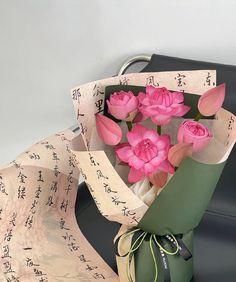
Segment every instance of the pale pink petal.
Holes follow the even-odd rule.
[[[162,105],[157,105],[156,108],[156,113],[168,115],[172,115],[172,113],[173,109],[171,107],[167,107]]]
[[[136,124],[133,128],[132,131],[128,132],[127,134],[127,138],[130,145],[134,146],[136,145],[143,140],[143,135],[146,131],[147,130],[144,126],[140,124]]]
[[[168,124],[171,120],[171,116],[167,115],[159,114],[159,115],[151,117],[151,119],[155,124],[160,125],[164,125]]]
[[[156,144],[156,146],[158,150],[162,150],[167,147],[167,145],[165,141],[160,138]]]
[[[200,113],[204,116],[210,116],[215,115],[222,106],[223,103],[225,98],[225,83],[222,84],[209,90],[203,94],[200,98],[198,102],[198,108]]]
[[[193,148],[193,144],[179,143],[170,148],[168,156],[168,159],[173,166],[178,167],[182,161],[182,160],[188,156],[191,156]]]
[[[158,153],[158,157],[162,159],[163,161],[167,158],[168,154],[168,152],[167,148],[164,149],[159,151]]]
[[[136,168],[134,169],[139,169],[143,167],[144,165],[144,161],[140,159],[135,155],[132,155],[129,159],[129,166]]]
[[[168,134],[164,134],[160,136],[160,139],[164,141],[166,145],[166,149],[167,147],[169,149],[171,141],[170,136]]]
[[[184,100],[184,94],[181,92],[172,92],[173,102],[174,103],[182,103]]]
[[[138,105],[138,100],[136,96],[132,96],[129,100],[125,106],[125,111],[129,113],[132,112],[137,109]]]
[[[130,145],[126,145],[128,146],[125,146],[118,148],[115,149],[116,154],[119,159],[124,162],[128,163],[130,159],[134,154],[132,149]]]
[[[172,174],[176,171],[175,170],[174,168],[168,160],[164,160],[159,166],[158,169],[165,172]]]
[[[143,178],[144,180],[145,174],[139,170],[134,169],[136,168],[131,168],[129,172],[128,179],[128,180],[130,183],[134,183],[142,180]]]
[[[143,106],[139,107],[140,112],[144,115],[150,117],[154,115],[157,115],[159,113],[158,108],[158,106],[154,105],[152,106]]]
[[[95,115],[96,121],[96,126],[99,137],[102,139],[105,144],[110,145],[116,145],[120,142],[122,137],[122,133],[121,129],[117,123],[105,116],[101,114],[97,114]]]
[[[148,130],[143,134],[143,138],[146,139],[146,138],[150,140],[154,143],[155,143],[159,140],[159,136],[157,132],[154,130],[150,130],[152,129]]]
[[[163,160],[163,158],[162,157],[158,155],[157,157],[153,158],[150,162],[150,163],[153,167],[158,168],[158,167]]]
[[[145,163],[143,169],[145,175],[148,175],[154,172],[155,171],[155,167],[149,162],[150,163]]]
[[[158,150],[164,150],[165,148],[166,152],[169,150],[170,144],[170,136],[166,134],[164,134],[160,136],[158,141],[156,142],[156,146]]]
[[[107,101],[108,109],[109,109],[109,113],[114,117],[119,120],[123,120],[126,119],[128,112],[124,110],[124,106],[115,106],[109,103],[111,102]]]
[[[161,171],[159,171],[154,173],[148,177],[151,183],[156,187],[160,188],[164,187],[167,182],[168,177],[168,173]]]
[[[156,92],[158,88],[157,88],[152,85],[147,85],[146,88],[146,93],[151,96]]]
[[[173,109],[172,115],[177,116],[183,116],[192,108],[188,106],[183,104],[173,104],[171,105],[172,111]]]
[[[140,92],[137,97],[140,105],[148,106],[150,105],[150,101],[147,95],[148,94],[146,94],[142,92]]]

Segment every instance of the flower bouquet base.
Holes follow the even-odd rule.
[[[153,250],[157,259],[156,261],[157,269],[155,269],[155,264],[153,260],[153,256],[152,252],[150,248],[150,241],[145,239],[143,243],[138,250],[134,258],[135,262],[135,282],[151,281],[155,281],[156,276],[156,281],[161,282],[173,281],[176,282],[188,282],[192,279],[193,275],[193,257],[188,256],[185,260],[180,254],[175,255],[166,254],[155,244],[153,244]],[[193,254],[193,232],[191,231],[182,236],[182,241],[190,253]],[[163,248],[168,250],[171,254],[173,248],[170,247],[169,242],[162,239],[163,243]]]

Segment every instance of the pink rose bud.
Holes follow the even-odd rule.
[[[220,108],[221,108],[225,98],[225,83],[222,84],[205,92],[199,99],[198,103],[198,107],[199,111],[203,116],[210,116],[215,115]]]
[[[184,96],[182,92],[172,92],[164,87],[158,88],[150,85],[146,87],[146,93],[140,92],[138,96],[139,102],[139,109],[142,114],[146,117],[150,117],[153,122],[158,125],[165,125],[170,122],[172,117],[178,117],[183,116],[190,110],[189,106],[184,105]]]
[[[178,133],[178,139],[179,143],[185,143],[192,144],[192,151],[195,152],[199,151],[206,147],[212,138],[213,136],[211,132],[202,124],[198,122],[190,120],[187,120],[183,121],[179,128]]]
[[[111,95],[109,100],[107,100],[108,110],[109,108],[109,113],[117,119],[121,120],[125,120],[130,118],[134,118],[137,112],[138,104],[138,98],[130,91],[127,92],[123,91],[119,91],[121,92],[116,92]]]
[[[105,144],[110,145],[117,145],[121,140],[122,136],[122,132],[120,127],[119,126],[119,125],[109,118],[101,114],[97,114],[95,115],[96,121],[96,125],[98,134]]]

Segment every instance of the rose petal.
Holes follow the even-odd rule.
[[[152,159],[150,162],[151,163],[153,167],[158,168],[160,164],[163,160],[164,158],[163,159],[160,155],[159,157],[159,153],[158,156]]]
[[[143,137],[143,135],[147,130],[144,126],[140,124],[136,124],[132,129],[133,130],[127,133],[127,137],[129,144],[133,146],[133,147],[138,144],[138,143],[142,141]]]
[[[134,183],[140,181],[145,178],[145,177],[144,173],[139,170],[134,169],[136,168],[131,168],[128,175],[128,180],[130,183]]]
[[[124,109],[124,106],[115,106],[109,103],[111,102],[107,101],[108,109],[110,114],[114,117],[119,120],[123,120],[126,119],[127,115],[127,113]]]
[[[130,145],[128,145],[118,148],[115,149],[116,154],[119,159],[124,162],[128,163],[131,157],[134,156],[133,150],[132,149]]]
[[[171,116],[165,115],[160,115],[162,114],[155,116],[151,117],[151,119],[155,124],[160,125],[164,125],[168,124],[171,120]]]
[[[178,167],[182,161],[182,160],[188,156],[191,156],[193,149],[193,144],[179,143],[170,148],[168,156],[168,159],[173,166]]]
[[[147,95],[148,95],[152,96],[157,90],[159,88],[157,88],[152,85],[147,85],[146,87],[146,91]]]
[[[165,160],[159,165],[158,169],[165,172],[172,174],[176,171],[175,170],[174,168],[168,160],[167,159]]]
[[[173,104],[171,107],[173,111],[172,114],[175,116],[183,116],[192,108],[188,106],[183,104]]]
[[[138,105],[138,100],[136,96],[132,96],[128,101],[126,105],[125,106],[125,111],[129,112],[128,113],[132,112],[137,109]]]
[[[158,142],[159,138],[159,137],[158,133],[154,130],[150,130],[152,129],[148,130],[143,134],[143,138],[146,139],[146,138],[150,140],[154,143]]]
[[[167,182],[168,177],[168,173],[161,171],[159,171],[154,173],[148,177],[151,183],[156,187],[160,188],[164,187]]]
[[[182,103],[184,100],[184,94],[181,92],[172,92],[173,102],[174,103]]]
[[[132,155],[129,159],[129,166],[134,167],[132,168],[138,169],[142,168],[144,164],[144,161],[139,158],[135,155]]]
[[[157,115],[159,112],[159,107],[157,105],[154,105],[150,106],[147,107],[145,106],[140,106],[139,109],[142,114],[148,117],[150,117],[154,115]]]

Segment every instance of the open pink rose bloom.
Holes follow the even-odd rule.
[[[131,114],[136,112],[138,107],[138,100],[136,96],[130,91],[127,92],[123,91],[119,91],[121,92],[116,92],[112,94],[109,100],[107,100],[107,103],[110,114],[114,116],[115,118],[120,120],[124,120]]]
[[[137,182],[152,174],[158,170],[167,171],[173,174],[174,170],[173,168],[169,163],[167,159],[169,147],[170,147],[170,139],[168,135],[159,136],[157,132],[151,129],[148,129],[141,125],[135,125],[133,129],[127,134],[128,143],[121,146],[121,148],[116,149],[116,153],[119,159],[124,162],[129,164],[130,168],[131,167],[128,178],[129,182]]]
[[[192,151],[195,152],[199,151],[206,147],[212,138],[213,136],[212,134],[207,127],[200,123],[195,121],[191,121],[185,120],[181,125],[179,128],[178,135],[178,141],[181,143],[189,143],[193,145]]]
[[[150,85],[146,87],[146,93],[141,92],[138,97],[140,104],[139,109],[142,114],[147,117],[150,117],[155,124],[160,125],[164,125],[170,122],[172,117],[180,117],[185,115],[189,111],[190,107],[183,104],[184,98],[183,93],[179,92],[172,92],[168,91],[165,87],[159,88]]]

